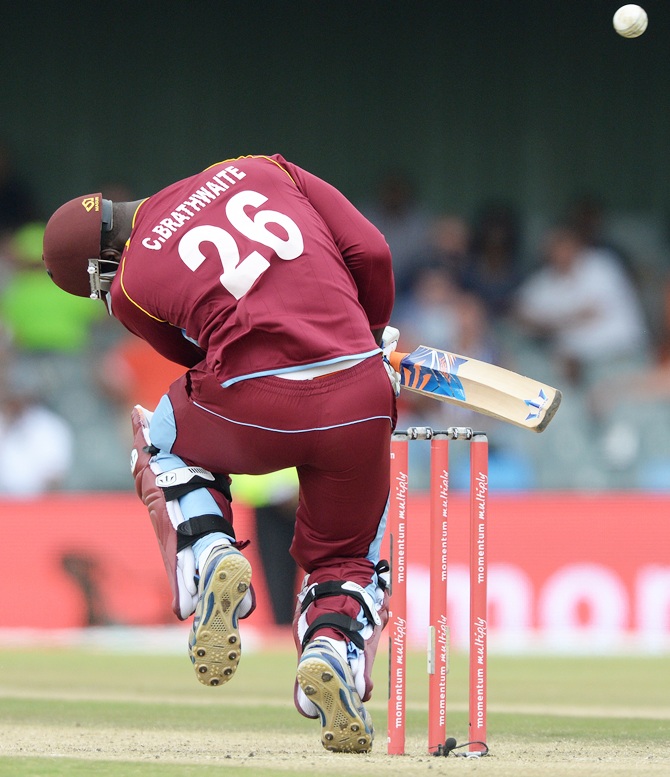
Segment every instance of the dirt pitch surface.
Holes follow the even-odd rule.
[[[519,742],[490,742],[491,754],[484,758],[438,758],[422,753],[423,742],[407,739],[407,756],[386,756],[384,741],[378,741],[372,753],[365,755],[334,754],[326,752],[320,744],[316,727],[314,737],[282,733],[282,737],[261,743],[249,733],[229,733],[216,741],[210,733],[198,734],[129,729],[22,725],[2,725],[1,757],[34,757],[136,762],[203,764],[225,768],[235,766],[259,775],[277,771],[296,774],[337,775],[413,775],[433,773],[492,775],[499,777],[573,776],[578,777],[629,777],[639,771],[647,775],[667,776],[670,772],[670,758],[667,749],[623,743],[615,749],[601,745],[585,748],[582,743],[564,741],[542,745]]]
[[[96,761],[118,763],[119,777],[158,765],[169,775],[193,774],[194,766],[202,766],[202,777],[216,774],[329,777],[448,774],[506,777],[626,777],[640,773],[653,777],[670,776],[670,706],[665,688],[666,658],[620,659],[494,658],[491,663],[492,697],[489,706],[489,756],[483,758],[433,757],[426,752],[425,719],[425,654],[408,655],[408,735],[405,756],[386,755],[384,682],[387,663],[378,662],[377,697],[367,705],[377,725],[377,737],[370,755],[331,754],[321,747],[319,724],[296,715],[291,698],[296,659],[291,649],[249,654],[234,688],[211,690],[194,681],[192,670],[182,655],[130,654],[94,650],[13,650],[0,651],[0,774],[14,777],[20,759],[44,759],[45,768],[65,758],[80,762],[79,774],[96,774]],[[452,665],[453,732],[466,731],[466,668],[464,656],[455,656]]]

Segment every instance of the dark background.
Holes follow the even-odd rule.
[[[372,197],[380,174],[395,165],[415,177],[421,197],[434,211],[451,210],[468,216],[485,197],[503,196],[530,218],[553,218],[577,192],[597,192],[612,210],[651,217],[665,229],[668,213],[670,73],[670,3],[646,0],[650,28],[640,39],[624,40],[611,27],[618,0],[488,0],[377,2],[372,0],[205,2],[2,2],[0,134],[9,141],[20,169],[33,185],[45,216],[69,197],[122,182],[138,198],[225,157],[278,152],[336,184],[355,202]]]

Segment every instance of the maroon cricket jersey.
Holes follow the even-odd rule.
[[[245,379],[372,355],[379,350],[370,330],[385,327],[390,317],[394,294],[390,251],[382,235],[340,192],[322,180],[275,155],[246,157],[220,162],[202,172],[171,185],[141,203],[135,215],[132,231],[111,289],[111,311],[122,324],[167,357],[189,368],[203,359],[223,386]]]

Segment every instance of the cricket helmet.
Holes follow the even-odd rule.
[[[101,251],[101,237],[103,226],[110,230],[112,223],[112,204],[110,200],[103,200],[101,193],[94,193],[70,200],[56,210],[47,223],[44,234],[42,257],[48,274],[60,288],[74,295],[85,297],[93,297],[89,269],[90,260],[98,261]]]

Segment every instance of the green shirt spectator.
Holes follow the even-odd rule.
[[[105,317],[104,309],[86,299],[62,294],[46,274],[41,258],[44,223],[32,222],[17,230],[10,243],[14,261],[14,270],[0,296],[0,318],[16,348],[32,351],[48,351],[73,352],[82,350],[87,344],[91,323]]]

